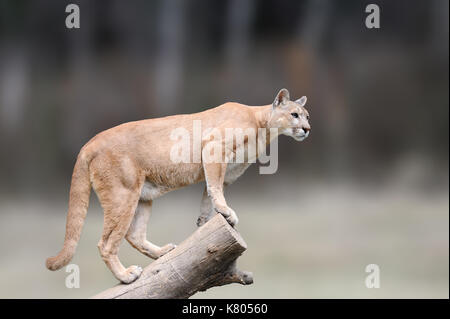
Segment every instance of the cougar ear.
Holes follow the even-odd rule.
[[[295,102],[301,104],[299,105],[303,106],[305,105],[307,101],[307,97],[306,96],[302,96],[301,98],[295,101]]]
[[[288,90],[283,88],[283,89],[280,90],[275,98],[274,102],[273,103],[273,108],[275,108],[286,103],[288,100],[289,102],[289,94]]]

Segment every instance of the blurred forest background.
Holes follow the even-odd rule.
[[[228,202],[240,216],[238,228],[250,248],[240,260],[244,269],[254,271],[255,285],[247,287],[231,286],[211,289],[198,297],[345,298],[448,297],[449,267],[448,169],[449,139],[449,2],[445,0],[420,1],[242,0],[218,1],[196,0],[134,1],[51,1],[0,0],[0,273],[0,298],[87,297],[117,283],[99,257],[96,245],[101,233],[102,213],[94,195],[74,262],[81,267],[81,289],[66,289],[64,271],[50,272],[44,268],[45,258],[56,253],[62,246],[71,173],[79,149],[96,133],[127,121],[200,111],[232,100],[250,105],[270,104],[280,88],[288,88],[293,99],[307,95],[312,127],[310,137],[301,144],[283,136],[279,142],[279,169],[275,175],[259,175],[256,164],[228,191]],[[201,184],[169,194],[155,202],[148,238],[155,243],[180,242],[195,230],[201,195]],[[366,289],[364,267],[373,262],[381,267],[381,289]],[[375,3],[381,7],[381,29],[366,29],[366,4]],[[70,2],[80,5],[81,29],[67,29],[65,8]],[[150,261],[124,243],[120,254],[124,264],[147,265]]]

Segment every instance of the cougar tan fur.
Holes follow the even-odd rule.
[[[146,239],[147,227],[153,200],[166,193],[191,184],[206,181],[206,185],[202,200],[201,211],[197,223],[200,227],[216,212],[221,213],[233,227],[238,221],[236,214],[227,204],[223,194],[224,185],[232,184],[248,167],[251,163],[204,162],[205,146],[208,141],[201,140],[202,160],[197,163],[174,163],[170,158],[171,148],[175,142],[170,137],[172,130],[181,127],[186,129],[192,135],[193,120],[201,120],[202,129],[216,128],[223,132],[227,128],[255,129],[258,133],[258,128],[275,129],[276,133],[290,136],[300,141],[308,136],[310,130],[308,111],[304,108],[306,97],[301,98],[294,102],[289,100],[289,92],[285,89],[280,90],[272,104],[252,107],[236,103],[227,103],[199,113],[183,115],[178,115],[126,123],[99,133],[82,147],[74,167],[72,178],[64,244],[58,255],[47,259],[46,265],[49,270],[57,270],[69,263],[74,254],[81,232],[88,206],[91,186],[95,190],[104,211],[104,228],[98,247],[102,258],[115,277],[123,283],[131,283],[140,276],[142,269],[137,266],[124,267],[118,257],[119,246],[124,237],[135,248],[151,258],[156,259],[173,249],[176,245],[170,244],[158,247]],[[231,159],[236,151],[235,147],[223,147],[224,156]],[[263,147],[256,145],[258,155]],[[249,139],[245,139],[246,144],[252,143]],[[223,139],[218,143],[226,143]]]

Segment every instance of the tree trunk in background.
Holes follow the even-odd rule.
[[[225,93],[230,100],[241,100],[243,96],[248,96],[248,84],[243,82],[247,82],[249,74],[247,74],[248,67],[246,64],[248,63],[249,47],[251,42],[251,28],[256,4],[254,0],[231,0],[228,5],[227,22],[225,32],[226,32],[225,47],[225,71],[226,75],[225,80],[222,86],[226,88]]]
[[[311,109],[312,114],[319,113],[320,118],[323,123],[321,127],[324,131],[326,135],[325,140],[330,142],[324,147],[325,157],[328,161],[326,164],[332,176],[338,178],[341,176],[346,176],[346,170],[348,166],[349,154],[349,148],[346,142],[347,130],[347,102],[345,98],[344,93],[340,85],[339,68],[333,67],[335,62],[331,61],[326,51],[326,35],[330,28],[337,28],[332,24],[333,1],[327,0],[320,0],[316,1],[309,1],[304,15],[307,19],[300,25],[299,34],[300,43],[304,43],[303,47],[309,49],[309,60],[313,62],[312,70],[315,75],[311,80],[313,84],[312,98],[309,102],[314,104]]]
[[[64,146],[67,147],[68,154],[76,154],[80,148],[90,137],[87,128],[95,125],[98,120],[92,112],[93,98],[95,93],[91,83],[99,83],[95,79],[97,75],[95,62],[93,60],[93,50],[94,40],[93,33],[95,29],[94,22],[95,18],[92,11],[94,5],[84,1],[80,1],[76,3],[85,10],[80,9],[80,28],[75,30],[66,31],[68,39],[68,52],[67,65],[69,69],[67,73],[66,85],[61,106],[64,110],[62,113],[64,122],[63,128]],[[102,113],[102,110],[96,110],[96,113]],[[102,105],[95,105],[96,109]]]
[[[153,66],[153,86],[150,90],[154,96],[150,99],[154,102],[152,107],[157,110],[160,115],[170,115],[180,108],[180,93],[182,89],[183,77],[183,59],[184,51],[183,45],[185,22],[185,10],[186,2],[182,0],[166,0],[161,2],[161,6],[157,21],[159,39],[156,44],[158,49],[157,52],[156,62]]]

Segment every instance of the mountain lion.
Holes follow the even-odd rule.
[[[224,186],[232,183],[247,169],[252,161],[247,155],[244,163],[231,163],[239,147],[256,147],[256,158],[278,134],[291,136],[298,141],[305,139],[310,133],[309,115],[304,106],[307,100],[305,96],[295,101],[290,101],[287,89],[281,89],[277,95],[273,103],[265,106],[249,106],[230,102],[199,113],[164,117],[126,123],[99,133],[82,147],[74,167],[72,178],[64,244],[58,255],[47,259],[46,265],[49,270],[57,270],[69,263],[75,252],[87,211],[91,186],[95,190],[104,211],[104,228],[98,247],[102,258],[115,277],[123,283],[131,283],[140,276],[142,269],[138,266],[124,267],[118,257],[119,246],[124,237],[135,248],[150,258],[157,259],[173,249],[176,245],[170,244],[160,247],[149,242],[146,237],[147,227],[153,199],[173,190],[206,180],[201,206],[201,213],[196,225],[200,226],[210,219],[215,212],[222,214],[233,227],[238,221],[236,214],[226,203],[223,193]],[[192,135],[192,125],[194,121],[201,121],[202,127],[215,129],[222,133],[228,128],[251,129],[261,135],[261,128],[276,132],[274,136],[265,133],[264,145],[255,145],[255,141],[245,137],[243,145],[236,145],[222,139],[210,141],[202,137],[199,143],[201,150],[201,160],[181,163],[175,163],[172,159],[174,142],[171,134],[175,128],[180,128]],[[222,148],[223,162],[206,161],[211,143]]]

